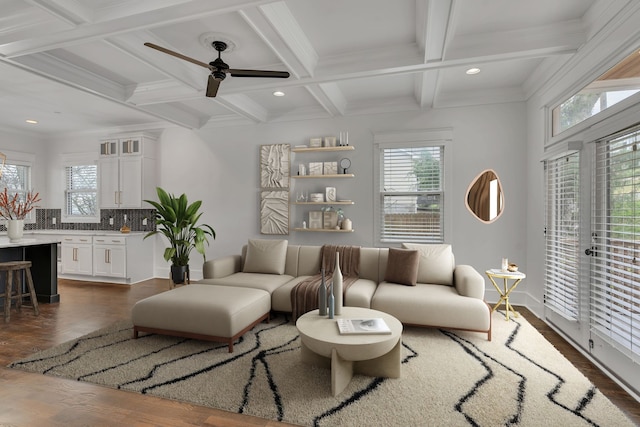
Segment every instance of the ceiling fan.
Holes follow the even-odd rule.
[[[257,77],[280,78],[287,78],[290,76],[289,72],[283,71],[250,70],[244,69],[231,69],[221,58],[221,52],[227,49],[227,43],[220,41],[213,41],[212,45],[218,53],[218,58],[208,64],[189,57],[149,42],[143,44],[146,46],[178,58],[209,69],[211,73],[208,78],[208,82],[206,92],[206,97],[215,97],[218,91],[219,85],[226,77],[227,73],[234,77]]]

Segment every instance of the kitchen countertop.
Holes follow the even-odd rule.
[[[30,230],[24,232],[24,236],[35,235],[78,235],[101,236],[108,236],[119,235],[123,236],[138,235],[144,235],[148,232],[137,231],[133,231],[129,233],[123,233],[118,230],[50,230]]]
[[[0,236],[0,248],[20,247],[47,244],[57,243],[61,240],[52,236],[50,237],[41,236],[43,237],[26,237],[15,242],[11,242],[8,237],[4,236]]]
[[[0,234],[0,248],[18,247],[42,244],[59,243],[62,236],[71,236],[75,235],[94,236],[143,236],[147,232],[138,232],[122,233],[119,231],[97,230],[30,230],[24,232],[23,237],[20,241],[14,242],[10,241],[5,232]]]

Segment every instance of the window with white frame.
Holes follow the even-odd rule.
[[[31,162],[19,160],[17,161],[13,160],[13,155],[8,154],[6,162],[2,170],[2,175],[0,179],[0,187],[2,191],[7,190],[8,194],[12,197],[17,194],[20,201],[25,202],[27,194],[31,189]],[[35,218],[34,210],[27,215],[25,219],[32,220]]]
[[[552,110],[552,135],[557,135],[566,130],[585,121],[590,118],[640,92],[640,76],[638,64],[640,60],[640,51],[637,47],[633,52],[570,98],[565,100]]]
[[[76,154],[67,154],[63,155],[62,164],[64,168],[64,205],[62,214],[63,222],[88,223],[92,223],[99,222],[98,185],[97,154],[89,153],[80,153]]]
[[[378,171],[378,190],[376,219],[377,225],[377,238],[381,244],[388,244],[405,242],[424,243],[441,243],[445,241],[445,140],[434,141],[427,137],[422,141],[402,141],[402,136],[398,142],[380,143],[377,150]]]

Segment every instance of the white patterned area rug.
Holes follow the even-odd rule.
[[[330,392],[330,373],[327,369],[311,367],[300,362],[300,340],[295,327],[288,318],[278,317],[256,327],[236,344],[231,354],[225,345],[158,335],[143,335],[136,340],[132,339],[132,325],[128,322],[121,322],[13,363],[8,367],[87,382],[305,426],[495,426],[504,425],[539,426],[633,426],[632,422],[596,388],[522,317],[506,322],[502,313],[493,313],[493,340],[489,342],[484,334],[407,327],[403,334],[403,355],[402,376],[398,379],[375,378],[357,375],[340,395],[333,397]]]

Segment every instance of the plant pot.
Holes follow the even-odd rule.
[[[183,284],[188,283],[190,278],[189,273],[189,265],[171,265],[171,280],[176,284]]]
[[[6,225],[7,229],[7,234],[11,242],[16,242],[21,240],[23,236],[24,226],[24,220],[18,219],[8,220]]]

